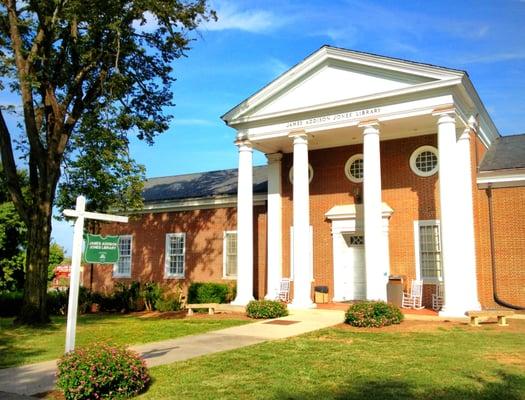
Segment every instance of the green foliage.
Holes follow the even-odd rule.
[[[119,282],[115,285],[115,290],[113,294],[114,301],[118,311],[128,312],[133,311],[137,311],[139,308],[140,290],[140,286],[139,282],[134,281],[128,284]]]
[[[231,288],[228,284],[208,282],[193,282],[188,289],[188,303],[192,304],[213,303],[228,303],[231,299]]]
[[[380,301],[366,301],[354,304],[349,307],[345,315],[345,323],[349,324],[356,327],[381,327],[401,323],[404,317],[400,310],[397,306]]]
[[[253,300],[255,301],[250,301],[246,307],[246,312],[248,317],[258,319],[264,319],[277,318],[282,317],[288,315],[288,311],[286,305],[278,301],[266,300]]]
[[[50,282],[54,277],[55,271],[54,273],[55,268],[63,262],[65,258],[64,250],[61,246],[54,242],[50,245],[49,256],[48,279]]]
[[[57,387],[62,389],[67,400],[92,399],[124,399],[137,395],[147,387],[151,380],[144,361],[135,353],[120,347],[114,347],[104,344],[95,344],[88,347],[79,349],[66,354],[58,361]]]
[[[162,294],[162,290],[159,284],[155,282],[146,282],[142,288],[141,295],[144,301],[145,308],[149,311],[154,311],[156,302],[160,299]]]
[[[175,295],[171,294],[172,295],[167,295],[163,297],[156,300],[155,305],[155,309],[160,312],[178,311],[182,309],[182,303],[179,297]]]
[[[16,316],[19,312],[22,306],[23,293],[19,291],[13,291],[11,292],[0,292],[0,317],[11,317]]]
[[[47,308],[49,314],[54,315],[65,315],[67,311],[68,301],[68,291],[55,289],[57,290],[48,291],[48,295],[46,303]],[[81,301],[79,301],[79,305],[81,310],[83,309]],[[83,291],[81,290],[79,294],[79,300],[81,299],[80,293]],[[79,289],[83,289],[82,287]]]

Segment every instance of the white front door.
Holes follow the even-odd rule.
[[[366,299],[366,276],[364,246],[364,237],[362,233],[354,232],[343,232],[334,236],[334,240],[339,241],[335,247],[338,254],[334,254],[334,301],[361,300]]]

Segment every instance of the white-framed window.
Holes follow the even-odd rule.
[[[237,231],[224,231],[223,248],[223,278],[228,279],[235,279],[237,276]]]
[[[119,277],[124,278],[131,277],[132,253],[132,235],[120,235],[119,238],[119,261],[114,264],[113,272],[113,276],[119,278]]]
[[[185,243],[186,233],[166,233],[165,256],[165,278],[184,278],[185,274]]]
[[[308,175],[309,183],[311,183],[313,179],[314,173],[313,166],[312,168],[311,164],[308,164]],[[292,166],[289,171],[289,180],[293,185],[293,166]]]
[[[438,151],[435,147],[426,145],[418,148],[413,152],[410,158],[410,166],[413,172],[417,175],[423,177],[428,177],[434,175],[438,171],[439,163],[438,155]]]
[[[290,228],[290,279],[293,280],[294,278],[294,228],[292,225]],[[313,229],[311,225],[309,227],[310,238],[309,249],[310,255],[309,253],[310,264],[311,280],[313,280]]]
[[[356,154],[349,158],[345,164],[344,170],[347,178],[351,181],[355,183],[361,183],[363,180],[364,169],[364,165],[363,154]]]
[[[416,276],[418,280],[435,283],[443,281],[440,226],[439,220],[420,220],[414,222],[415,251],[416,259]]]

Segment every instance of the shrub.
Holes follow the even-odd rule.
[[[144,284],[141,293],[141,295],[144,301],[145,308],[149,311],[156,309],[156,305],[157,301],[161,299],[162,294],[162,290],[159,284],[154,282],[148,282]]]
[[[182,303],[179,298],[173,295],[169,295],[162,298],[160,298],[156,300],[155,305],[155,309],[160,312],[177,311],[181,310],[182,308]]]
[[[12,317],[18,315],[22,307],[23,293],[19,291],[12,292],[0,292],[0,317]]]
[[[188,303],[192,304],[213,303],[226,303],[231,296],[231,290],[229,284],[206,282],[195,282],[190,285],[188,292]]]
[[[65,315],[67,310],[68,302],[68,291],[56,289],[48,292],[47,295],[46,306],[49,314],[56,315]]]
[[[89,347],[75,350],[64,355],[58,362],[57,387],[62,389],[67,400],[78,399],[123,399],[136,395],[145,389],[150,382],[150,378],[144,361],[135,353],[120,347],[114,347],[104,344],[94,344]]]
[[[255,300],[249,302],[246,308],[246,310],[248,317],[258,319],[265,319],[282,317],[288,315],[288,311],[285,304],[277,301],[267,300]]]
[[[126,312],[139,310],[138,304],[140,296],[140,284],[134,281],[129,284],[118,282],[115,286],[115,290],[113,294],[114,299],[117,311],[122,311]]]
[[[400,323],[404,317],[400,310],[397,306],[380,301],[367,301],[354,304],[350,306],[345,315],[345,323],[349,324],[356,327],[381,327]]]

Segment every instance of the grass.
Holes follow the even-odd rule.
[[[525,399],[525,321],[512,321],[511,324],[522,323],[520,331],[508,331],[493,326],[476,329],[467,327],[440,328],[421,332],[360,331],[355,328],[336,327],[286,340],[271,342],[151,369],[154,384],[139,399],[295,399],[299,400],[332,399],[501,399],[511,400]]]
[[[99,342],[108,341],[115,344],[130,345],[162,340],[200,333],[242,324],[249,321],[238,319],[191,318],[183,319],[168,319],[155,317],[141,318],[136,315],[96,315],[81,315],[78,320],[76,338],[76,345],[81,346],[93,342]],[[0,318],[0,368],[4,368],[58,358],[63,354],[65,341],[65,329],[66,321],[65,317],[53,317],[50,325],[41,328],[13,327],[11,318]]]

